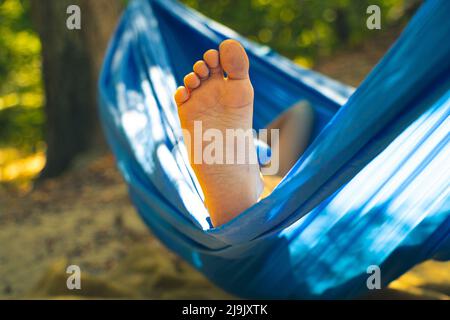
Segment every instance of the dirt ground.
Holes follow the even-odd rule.
[[[69,292],[66,288],[66,266],[71,265],[81,266],[83,290],[75,292],[85,298],[91,297],[108,298],[148,298],[165,299],[196,298],[200,299],[221,298],[231,298],[227,294],[215,287],[184,262],[166,249],[152,236],[135,211],[128,198],[126,187],[115,166],[113,157],[109,154],[99,157],[86,157],[76,163],[72,169],[60,178],[46,181],[29,192],[20,192],[6,185],[0,185],[0,298],[53,298],[68,297],[76,291]],[[348,52],[339,53],[330,60],[319,63],[316,69],[342,81],[354,85],[359,83],[383,54],[397,34],[393,34]],[[391,284],[391,291],[406,293],[411,297],[450,299],[450,263],[426,262]]]
[[[68,291],[65,286],[67,277],[66,266],[77,265],[82,269],[83,296],[165,298],[168,294],[173,298],[193,297],[198,298],[225,297],[224,293],[210,285],[205,279],[174,255],[168,252],[149,232],[129,201],[126,186],[115,167],[114,160],[110,154],[82,164],[56,180],[46,181],[31,192],[23,195],[1,190],[0,242],[0,298],[19,297],[41,297],[67,295]],[[198,288],[196,293],[192,287]]]

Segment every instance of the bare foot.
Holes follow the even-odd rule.
[[[204,59],[195,63],[193,68],[194,72],[188,74],[184,79],[185,87],[179,87],[175,93],[175,100],[178,106],[179,116],[189,150],[191,164],[198,178],[205,196],[205,204],[210,214],[213,225],[217,226],[227,222],[258,201],[261,189],[261,181],[258,163],[253,163],[250,159],[256,159],[256,152],[252,138],[246,140],[249,152],[254,153],[246,155],[244,163],[216,163],[210,164],[194,159],[195,153],[201,151],[202,156],[207,144],[198,143],[195,138],[194,126],[198,132],[198,124],[201,123],[203,133],[210,129],[219,130],[225,138],[229,129],[236,130],[242,129],[247,132],[252,129],[253,106],[253,89],[248,75],[249,67],[248,58],[242,46],[236,40],[227,40],[221,43],[219,50],[208,50],[204,55]],[[236,146],[230,150],[225,141],[222,149],[224,157],[231,152],[237,152]]]

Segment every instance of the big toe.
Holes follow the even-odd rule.
[[[220,45],[219,49],[220,55],[220,62],[224,71],[227,73],[228,78],[237,80],[244,79],[248,78],[249,65],[249,61],[246,53],[244,49],[240,43],[235,40],[229,39],[224,41]]]

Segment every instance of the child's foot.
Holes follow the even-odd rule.
[[[227,40],[221,43],[219,50],[208,50],[204,55],[204,59],[195,63],[193,68],[194,72],[188,74],[184,79],[185,86],[178,88],[175,94],[181,125],[184,130],[185,140],[188,146],[190,155],[190,161],[205,194],[205,204],[209,211],[213,225],[217,226],[227,222],[258,201],[261,185],[259,165],[249,159],[256,159],[256,151],[253,144],[253,138],[247,139],[245,149],[253,153],[245,155],[245,163],[233,161],[233,165],[226,161],[227,155],[239,151],[237,147],[227,148],[225,139],[227,129],[233,129],[236,133],[241,129],[248,133],[252,128],[253,104],[253,90],[249,77],[249,61],[244,49],[236,40]],[[203,154],[209,143],[204,141],[199,143],[195,137],[212,129],[219,130],[224,138],[222,149],[214,152],[223,152],[223,163],[206,164],[203,158]],[[201,132],[194,132],[194,125],[197,131],[201,122]],[[200,152],[201,160],[193,157]]]

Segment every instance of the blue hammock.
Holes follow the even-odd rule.
[[[156,236],[168,247],[186,260],[217,285],[235,295],[252,298],[353,298],[368,292],[367,279],[371,275],[370,266],[379,265],[383,287],[418,263],[428,259],[448,260],[450,256],[450,201],[449,192],[450,170],[449,118],[450,110],[450,0],[427,0],[399,39],[356,91],[315,72],[301,68],[267,48],[248,41],[229,29],[171,0],[135,0],[129,5],[111,42],[100,79],[101,117],[107,137],[129,189],[132,200],[142,217]],[[260,129],[298,100],[307,99],[314,107],[316,118],[314,141],[288,174],[270,195],[225,225],[213,229],[203,202],[202,192],[186,157],[173,92],[206,49],[215,48],[226,38],[238,39],[248,51],[251,64],[251,77],[255,90],[254,128]]]

